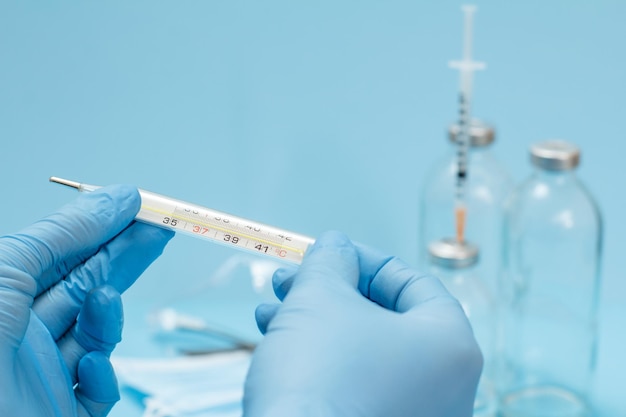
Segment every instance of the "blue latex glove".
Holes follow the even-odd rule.
[[[17,234],[0,237],[0,416],[40,417],[59,416],[105,416],[119,397],[116,379],[108,357],[121,335],[123,320],[119,293],[128,288],[153,260],[159,256],[174,233],[132,221],[140,206],[140,198],[136,189],[129,186],[110,186],[81,196],[73,203]]]
[[[248,417],[296,417],[300,416],[387,417],[471,417],[475,393],[482,366],[482,356],[462,308],[435,277],[419,275],[399,259],[382,255],[369,248],[353,245],[342,233],[330,232],[321,236],[307,254],[299,270],[279,269],[274,276],[275,293],[284,302],[280,305],[260,305],[257,310],[257,322],[265,337],[255,352],[245,386],[244,415]]]

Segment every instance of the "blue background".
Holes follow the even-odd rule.
[[[461,57],[462,15],[457,1],[201,1],[15,2],[4,0],[0,6],[0,163],[2,200],[0,234],[16,231],[75,197],[70,191],[48,184],[48,177],[54,175],[95,184],[125,183],[314,236],[327,229],[341,229],[352,237],[417,263],[418,191],[429,165],[446,150],[445,128],[456,116],[457,73],[447,68],[447,61]],[[489,66],[475,77],[474,114],[495,124],[499,133],[494,151],[518,181],[529,173],[527,146],[536,140],[557,137],[575,142],[584,150],[580,175],[601,204],[606,226],[601,303],[601,334],[595,400],[601,416],[626,416],[626,372],[624,327],[626,287],[623,271],[625,226],[623,219],[626,92],[626,2],[616,1],[532,1],[514,2],[478,1],[474,55]],[[125,296],[127,326],[121,354],[157,355],[145,326],[145,312],[201,284],[231,253],[228,249],[178,236],[165,253]],[[252,312],[260,296],[251,291],[249,283],[231,282],[206,291],[207,310],[251,337],[257,337]],[[126,397],[111,415],[141,415],[138,404]]]

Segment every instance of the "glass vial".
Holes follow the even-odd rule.
[[[490,125],[474,119],[470,129],[470,145],[467,164],[467,178],[465,184],[465,203],[467,210],[465,237],[479,247],[481,251],[480,262],[476,267],[491,291],[496,291],[501,258],[503,209],[504,200],[514,187],[507,172],[491,152],[495,137],[495,131]],[[427,176],[421,190],[420,201],[419,238],[419,259],[421,264],[427,263],[429,255],[428,245],[439,238],[455,236],[455,190],[457,171],[457,149],[456,142],[459,131],[458,125],[452,125],[449,129],[450,148],[447,154],[435,164]]]
[[[477,246],[467,242],[460,243],[454,239],[443,239],[432,242],[429,246],[430,272],[441,280],[448,290],[460,303],[472,326],[474,334],[483,354],[484,360],[483,372],[480,379],[474,406],[474,417],[494,417],[496,410],[496,398],[492,375],[495,343],[495,295],[481,278],[476,268],[479,257],[479,250]]]
[[[598,299],[602,236],[602,224],[600,212],[591,195],[574,174],[579,163],[580,153],[578,147],[566,142],[553,140],[533,145],[530,150],[534,173],[520,185],[507,203],[505,229],[504,272],[501,297],[506,302],[504,332],[500,394],[500,403],[503,417],[582,417],[591,415],[588,393],[595,362],[597,330],[596,316]]]

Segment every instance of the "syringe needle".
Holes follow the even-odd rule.
[[[472,5],[467,5],[462,7],[464,15],[463,60],[450,62],[450,66],[459,70],[460,74],[459,115],[459,126],[460,130],[457,139],[457,174],[455,194],[455,211],[456,235],[458,243],[463,243],[467,216],[467,211],[465,203],[465,189],[468,176],[467,170],[468,160],[468,149],[470,145],[471,105],[472,81],[472,75],[474,71],[486,68],[483,62],[477,62],[472,60],[472,39],[473,17],[476,7]]]
[[[78,182],[64,179],[57,177],[53,176],[49,178],[49,181],[52,182],[71,187],[76,189],[80,189],[80,185],[82,185]]]

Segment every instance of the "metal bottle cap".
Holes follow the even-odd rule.
[[[479,250],[477,246],[467,242],[459,242],[455,239],[451,238],[447,238],[431,242],[428,248],[430,256],[432,262],[440,266],[451,269],[459,269],[469,267],[475,264],[478,260]]]
[[[486,123],[479,120],[473,120],[470,124],[469,134],[470,132],[470,146],[475,147],[481,147],[490,145],[495,139],[495,132],[494,128]],[[458,136],[460,132],[460,128],[458,124],[454,122],[449,128],[448,132],[450,141],[454,143],[457,143]]]
[[[548,140],[534,144],[530,148],[530,152],[531,162],[537,167],[546,170],[552,171],[571,170],[578,166],[580,159],[580,151],[578,147],[568,142],[561,140]]]

